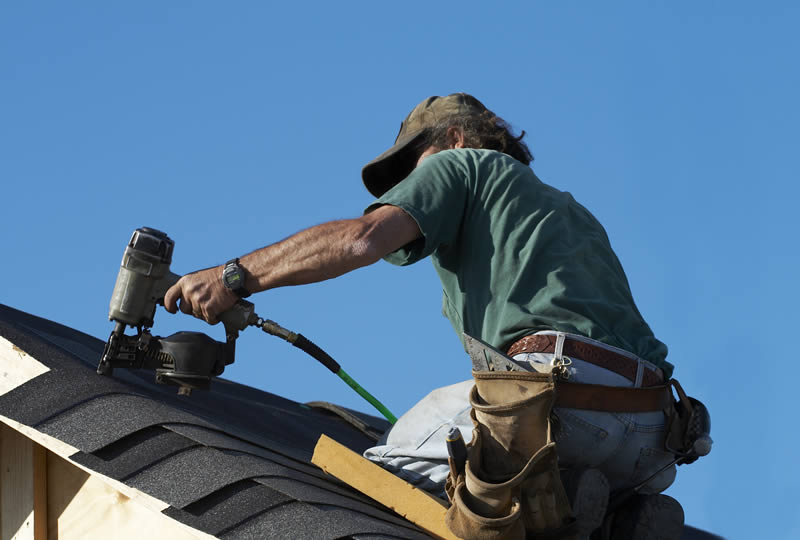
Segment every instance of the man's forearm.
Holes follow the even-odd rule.
[[[419,228],[414,220],[400,208],[385,205],[360,218],[329,222],[309,228],[275,244],[265,247],[240,258],[240,263],[249,276],[245,287],[253,293],[277,287],[317,282],[332,278],[373,263],[420,236]]]
[[[401,209],[391,206],[383,206],[360,218],[325,223],[300,232],[282,241],[258,250],[240,258],[240,264],[247,276],[245,286],[250,292],[257,292],[277,287],[310,283],[326,280],[375,262],[387,254],[420,237],[420,231],[416,222]],[[220,266],[184,275],[165,295],[164,304],[168,311],[175,313],[177,309],[212,323],[217,322],[217,315],[232,306],[237,300],[236,294],[222,285]]]
[[[382,256],[375,248],[370,238],[370,224],[355,219],[329,222],[306,229],[280,242],[260,249],[240,258],[240,264],[247,273],[246,288],[252,292],[257,292],[277,287],[312,283],[330,279],[375,262]]]

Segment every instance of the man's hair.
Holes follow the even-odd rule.
[[[448,128],[455,127],[461,130],[465,139],[465,145],[470,148],[481,148],[499,151],[508,155],[527,165],[533,161],[533,156],[527,145],[522,140],[526,133],[524,129],[519,136],[514,136],[510,125],[501,118],[490,111],[486,110],[476,115],[453,115],[443,118],[435,125],[430,128],[425,141],[425,146],[433,145],[445,149],[448,145],[447,134]]]

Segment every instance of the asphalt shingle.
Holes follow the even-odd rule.
[[[309,462],[315,443],[323,432],[358,452],[372,445],[374,440],[335,415],[230,381],[215,380],[210,391],[196,391],[189,397],[176,395],[174,388],[155,385],[152,372],[116,369],[113,378],[99,376],[94,372],[103,348],[103,342],[74,330],[0,305],[0,334],[51,369],[47,372],[0,397],[0,414],[36,428],[79,449],[71,458],[88,468],[121,481],[170,504],[164,513],[193,527],[224,538],[349,538],[360,534],[363,539],[426,538],[415,526],[321,471]],[[376,430],[386,429],[387,422],[359,413]]]

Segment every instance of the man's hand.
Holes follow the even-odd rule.
[[[219,322],[218,315],[228,310],[237,302],[238,298],[235,293],[225,287],[222,282],[222,267],[215,267],[184,275],[177,283],[166,292],[164,299],[165,308],[171,313],[176,313],[178,308],[184,313],[192,315],[213,325]]]

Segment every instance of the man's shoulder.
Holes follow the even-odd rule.
[[[455,189],[462,190],[469,197],[491,200],[516,196],[541,198],[543,189],[557,191],[540,181],[529,166],[502,152],[486,149],[461,148],[444,150],[428,157],[412,175],[418,182],[413,181],[405,186],[399,185],[395,189],[401,190],[426,189],[440,189],[441,193]]]
[[[531,168],[514,158],[499,151],[488,149],[460,148],[440,151],[426,159],[430,167],[457,168],[469,175],[474,174],[484,175],[489,174],[494,176],[501,175],[524,176],[536,178]]]

